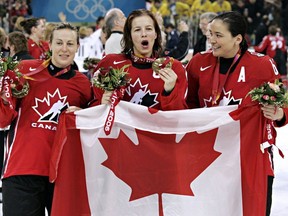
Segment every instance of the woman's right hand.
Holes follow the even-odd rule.
[[[110,99],[113,92],[114,91],[109,91],[105,90],[104,94],[102,95],[101,104],[110,104],[111,102],[111,100]]]

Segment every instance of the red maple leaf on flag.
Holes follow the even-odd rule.
[[[221,154],[213,149],[218,129],[216,129],[200,134],[193,132],[186,134],[179,143],[175,142],[176,135],[158,134],[139,130],[135,130],[139,141],[139,145],[135,145],[121,130],[117,138],[99,138],[100,141],[109,158],[101,164],[113,171],[116,176],[132,188],[132,193],[130,197],[130,201],[154,194],[158,194],[159,206],[159,215],[163,215],[162,200],[161,194],[165,193],[192,196],[194,195],[190,187],[191,183]]]

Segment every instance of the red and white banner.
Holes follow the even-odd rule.
[[[114,124],[110,135],[106,135],[103,128],[109,111],[109,106],[103,105],[78,111],[73,114],[65,114],[61,117],[52,154],[50,180],[56,183],[52,211],[52,216],[135,216],[201,216],[205,215],[222,216],[238,216],[265,215],[267,176],[268,171],[265,163],[268,159],[267,151],[263,154],[260,149],[265,133],[265,121],[258,107],[254,106],[241,110],[236,106],[217,107],[177,111],[158,111],[142,106],[122,101],[116,107]]]

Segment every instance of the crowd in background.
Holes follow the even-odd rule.
[[[5,29],[6,32],[10,32],[15,30],[17,24],[19,25],[20,20],[24,20],[23,19],[33,15],[32,10],[31,4],[31,0],[0,0],[0,26]]]
[[[237,11],[244,16],[248,25],[247,33],[245,37],[249,48],[270,56],[280,65],[278,69],[285,83],[287,79],[287,52],[288,30],[288,9],[288,0],[180,0],[146,0],[146,9],[151,11],[155,16],[160,27],[162,36],[162,56],[169,56],[181,61],[184,65],[197,53],[209,49],[209,44],[206,36],[207,26],[210,20],[218,14],[229,11]],[[45,17],[40,17],[33,19],[33,12],[30,4],[32,0],[0,0],[0,46],[3,53],[8,55],[10,47],[5,39],[7,34],[15,31],[23,33],[28,40],[28,52],[32,57],[37,58],[44,59],[49,56],[49,44],[50,35],[56,23],[49,22]],[[77,69],[81,72],[89,76],[88,70],[84,68],[84,61],[86,57],[93,58],[102,59],[105,54],[122,52],[121,41],[123,34],[126,17],[120,8],[115,10],[111,10],[106,13],[105,17],[99,16],[95,23],[91,24],[84,23],[77,26],[80,37],[80,45],[75,57],[74,62]],[[66,15],[61,11],[58,16],[60,22],[66,22]],[[33,52],[37,47],[37,54],[33,54]]]
[[[190,46],[193,47],[201,33],[198,26],[201,14],[205,12],[214,12],[218,14],[224,12],[233,10],[234,11],[239,11],[246,18],[248,25],[247,38],[249,39],[250,45],[258,45],[264,36],[268,34],[268,27],[271,25],[278,25],[287,42],[288,32],[288,28],[286,20],[288,20],[288,0],[210,0],[181,0],[177,1],[173,0],[147,0],[146,6],[154,13],[159,12],[163,17],[164,21],[164,25],[168,25],[172,24],[176,27],[179,20],[185,20],[190,27]]]

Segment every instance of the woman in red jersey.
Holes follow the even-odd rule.
[[[247,26],[244,18],[239,12],[227,12],[213,18],[208,25],[208,37],[212,46],[211,50],[197,54],[191,59],[186,68],[188,75],[188,84],[187,105],[191,108],[196,108],[218,106],[234,105],[238,104],[242,106],[251,104],[251,98],[246,96],[253,88],[258,87],[264,83],[269,82],[273,82],[280,77],[274,61],[269,56],[265,56],[261,54],[248,51],[248,46],[245,37]],[[281,126],[287,124],[287,119],[288,109],[278,107],[271,105],[261,107],[265,117],[273,121],[274,125]],[[271,157],[265,161],[267,169],[268,185],[267,191],[266,216],[270,215],[272,196],[273,170],[271,147],[265,149],[265,153]],[[267,179],[263,179],[264,183]]]
[[[30,18],[21,22],[20,24],[28,35],[28,47],[29,53],[33,58],[38,59],[46,59],[47,55],[47,53],[49,50],[49,43],[43,40],[45,28],[45,24],[43,19],[37,18]]]
[[[122,44],[123,50],[121,54],[109,54],[99,62],[95,71],[101,68],[111,68],[119,69],[125,65],[130,65],[127,69],[129,75],[128,75],[131,80],[129,85],[126,89],[124,95],[123,100],[161,110],[177,110],[186,108],[185,95],[187,84],[185,70],[181,63],[178,60],[170,58],[172,64],[171,68],[167,67],[160,68],[159,72],[152,69],[152,63],[158,58],[162,52],[162,41],[160,28],[153,14],[147,10],[142,9],[131,12],[125,23]],[[111,91],[103,91],[102,89],[94,87],[94,93],[96,97],[96,105],[110,103]]]
[[[67,23],[63,23],[55,27],[52,33],[50,41],[50,47],[52,51],[51,60],[23,60],[18,67],[20,71],[30,77],[29,82],[29,91],[27,95],[20,99],[13,98],[12,102],[2,94],[2,98],[0,102],[1,127],[5,126],[4,122],[11,125],[8,137],[7,148],[7,154],[2,181],[3,193],[3,211],[4,215],[38,216],[45,216],[45,206],[50,216],[54,184],[49,183],[49,166],[51,154],[51,150],[58,123],[59,115],[71,105],[84,108],[92,98],[92,91],[90,87],[90,83],[86,76],[70,67],[79,46],[79,36],[76,28]],[[14,111],[17,115],[12,115]]]

